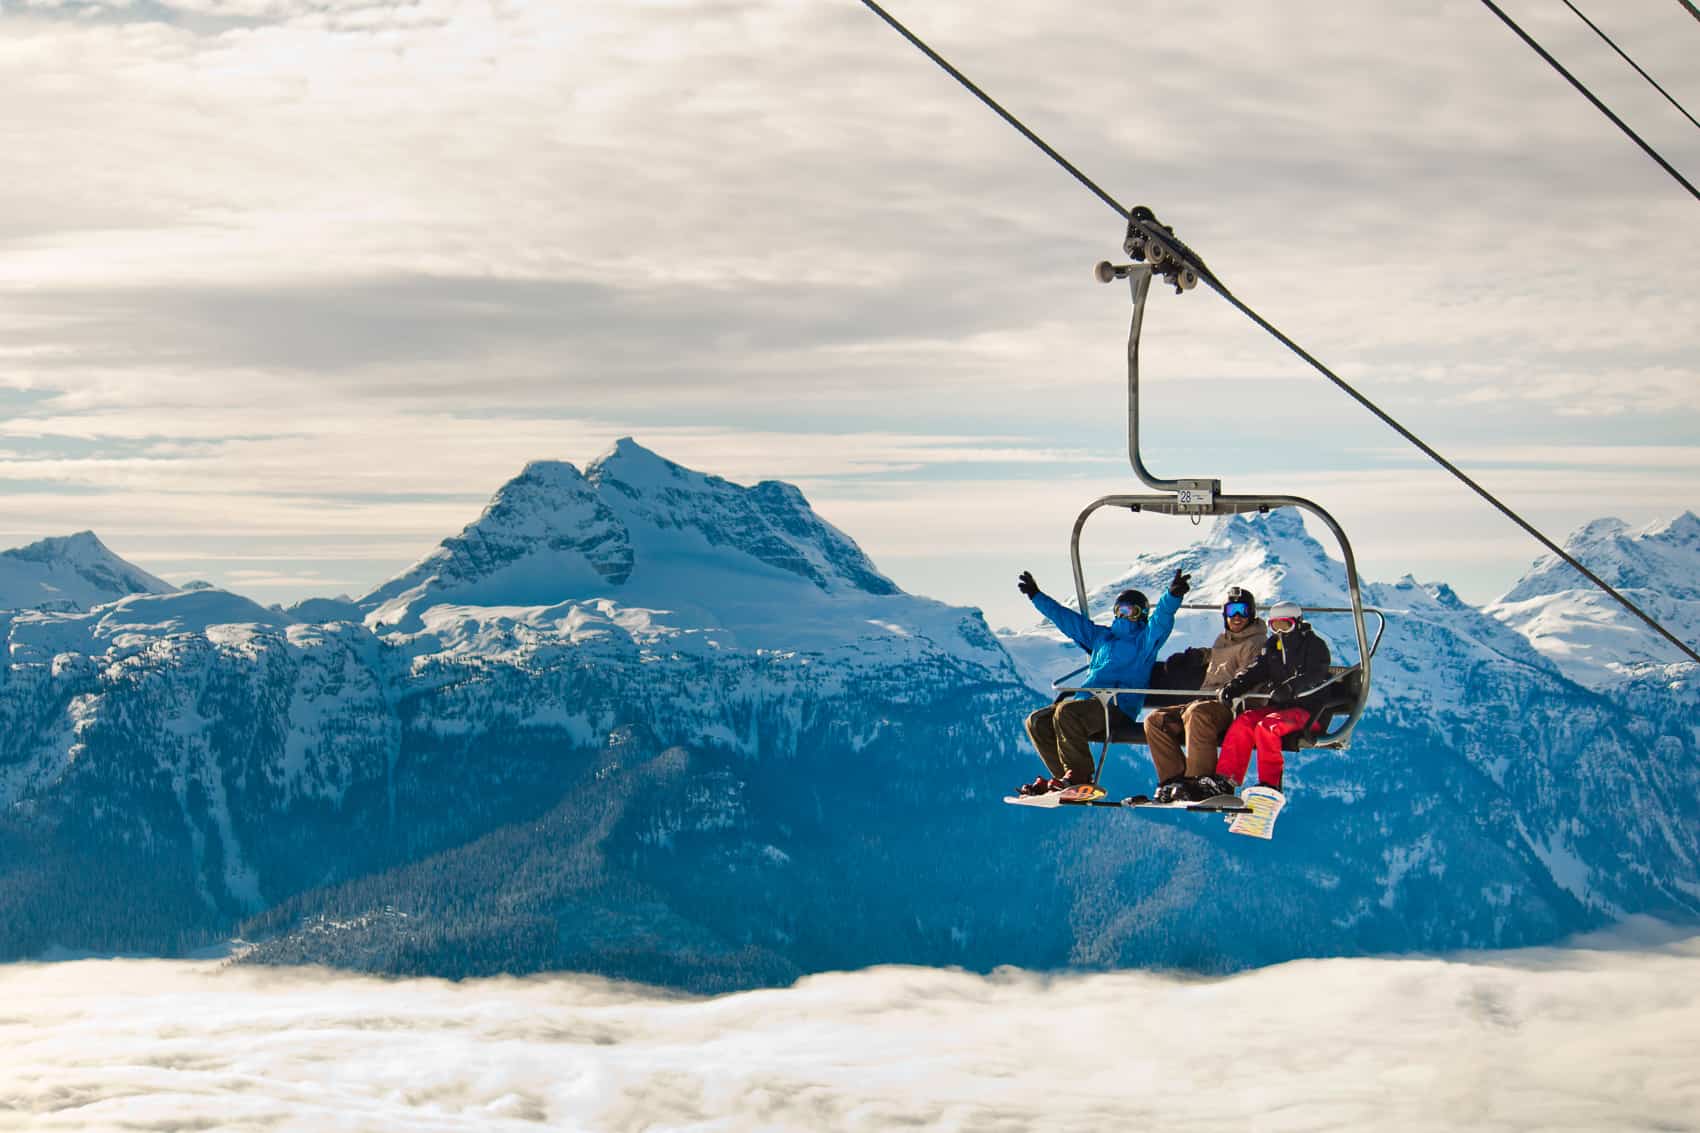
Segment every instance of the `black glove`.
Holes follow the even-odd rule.
[[[1178,597],[1184,596],[1190,590],[1190,575],[1177,569],[1169,587],[1169,594]]]
[[[1031,572],[1023,571],[1018,579],[1018,591],[1026,597],[1032,597],[1038,594],[1040,590]]]

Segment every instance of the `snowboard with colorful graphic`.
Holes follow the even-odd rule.
[[[1286,801],[1283,793],[1275,788],[1260,785],[1242,790],[1241,797],[1250,810],[1250,814],[1241,814],[1231,818],[1229,828],[1231,833],[1266,839],[1272,839],[1275,822]]]
[[[1056,807],[1068,805],[1105,806],[1120,806],[1120,801],[1106,799],[1104,789],[1095,784],[1087,784],[1035,795],[1005,796],[1003,801],[1009,804],[1040,807]]]

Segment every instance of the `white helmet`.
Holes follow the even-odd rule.
[[[1266,613],[1267,623],[1274,632],[1281,633],[1286,632],[1292,628],[1302,616],[1303,610],[1298,604],[1288,601],[1282,601],[1269,608]]]

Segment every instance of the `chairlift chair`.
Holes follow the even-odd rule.
[[[1157,494],[1112,494],[1093,501],[1078,515],[1071,532],[1070,553],[1079,612],[1091,618],[1080,553],[1080,537],[1087,520],[1102,508],[1122,509],[1131,513],[1183,516],[1197,523],[1207,516],[1265,513],[1285,506],[1312,514],[1331,532],[1341,549],[1350,606],[1306,607],[1306,614],[1351,615],[1359,653],[1357,663],[1332,665],[1326,681],[1297,693],[1304,696],[1331,685],[1336,692],[1315,715],[1310,726],[1283,739],[1285,750],[1312,748],[1346,750],[1366,707],[1371,685],[1371,662],[1386,626],[1385,614],[1363,605],[1353,550],[1340,524],[1321,506],[1303,497],[1280,495],[1231,495],[1222,493],[1220,480],[1211,478],[1161,478],[1151,473],[1142,460],[1139,444],[1139,342],[1147,297],[1154,276],[1160,275],[1180,293],[1195,287],[1198,277],[1190,264],[1202,262],[1144,207],[1132,211],[1123,248],[1137,262],[1123,265],[1101,262],[1094,271],[1099,282],[1128,279],[1133,305],[1128,347],[1128,453],[1135,476]],[[1098,757],[1095,779],[1101,776],[1108,749],[1112,743],[1144,744],[1143,723],[1111,729],[1109,708],[1118,693],[1210,695],[1202,690],[1140,688],[1087,689],[1063,683],[1083,670],[1084,666],[1052,682],[1059,699],[1086,691],[1105,708],[1107,738]],[[1366,612],[1379,621],[1373,639],[1366,629]],[[1187,604],[1186,609],[1216,609],[1211,605]]]

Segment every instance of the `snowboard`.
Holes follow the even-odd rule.
[[[1275,821],[1286,801],[1283,793],[1270,787],[1258,786],[1244,789],[1241,797],[1250,809],[1250,813],[1237,815],[1230,820],[1229,829],[1231,833],[1266,839],[1272,839]]]
[[[1232,815],[1251,814],[1251,808],[1236,794],[1224,794],[1197,801],[1180,801],[1161,803],[1141,794],[1123,800],[1123,806],[1151,809],[1164,809],[1194,811]]]
[[[1042,807],[1056,807],[1068,805],[1113,806],[1122,805],[1117,801],[1104,799],[1106,792],[1096,784],[1072,787],[1039,795],[1025,796],[1005,796],[1003,800],[1007,804]]]

